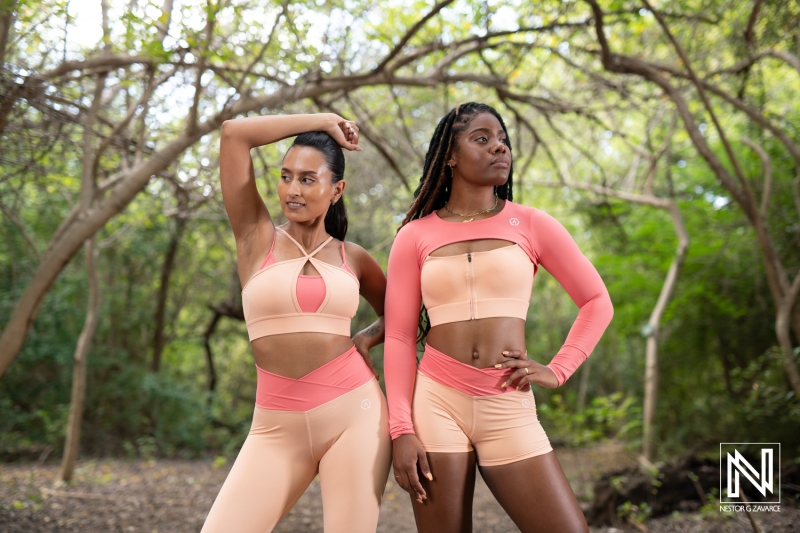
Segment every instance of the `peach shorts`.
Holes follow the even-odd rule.
[[[508,464],[553,451],[549,440],[537,417],[535,402],[531,390],[500,393],[493,395],[470,395],[417,372],[412,408],[413,425],[418,438],[427,452],[445,453],[476,452],[478,464],[482,466],[495,466]]]
[[[256,406],[250,432],[205,522],[202,533],[268,533],[285,517],[318,473],[322,496],[325,533],[375,533],[380,504],[388,475],[391,456],[391,443],[388,431],[388,412],[385,399],[377,381],[373,377],[366,383],[310,410],[298,411],[267,409]]]

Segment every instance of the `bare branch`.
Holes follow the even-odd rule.
[[[401,170],[396,160],[384,143],[384,139],[375,131],[371,128],[369,120],[359,115],[357,110],[352,105],[354,113],[357,115],[359,130],[363,137],[372,143],[380,154],[386,161],[401,181],[407,190],[411,192],[411,188],[406,177]],[[319,107],[342,116],[342,113],[338,110],[330,103],[323,102],[320,98],[315,98],[314,102]]]
[[[159,18],[154,24],[158,30],[157,36],[157,40],[163,43],[164,39],[168,35],[173,7],[173,0],[164,0],[161,12],[161,16]]]
[[[206,67],[207,58],[206,57],[211,43],[216,19],[216,15],[222,4],[222,0],[220,0],[215,6],[211,0],[206,0],[206,8],[207,18],[206,23],[204,41],[200,50],[199,55],[192,107],[190,109],[187,122],[187,129],[191,135],[196,129],[197,125],[198,109],[203,87],[202,86],[202,77]]]
[[[767,213],[767,209],[771,193],[772,185],[772,168],[771,159],[764,149],[753,141],[743,135],[740,141],[755,151],[761,159],[764,171],[764,182],[760,210],[761,216],[766,217]]]
[[[0,8],[0,67],[5,66],[5,58],[7,46],[10,37],[14,26],[16,11],[16,6],[17,0],[10,0],[2,3],[4,4]]]
[[[143,113],[146,114],[148,103],[153,92],[156,88],[171,78],[177,72],[177,66],[173,68],[158,78],[150,77],[144,92],[136,102],[130,105],[126,116],[117,124],[98,149],[96,154],[94,167],[96,172],[99,164],[99,160],[102,154],[115,139],[118,134],[127,127],[131,120],[136,116],[136,112],[140,106],[144,106]],[[139,144],[141,146],[141,137]]]
[[[402,51],[405,46],[428,21],[435,16],[445,7],[453,2],[453,0],[444,0],[435,5],[427,14],[415,23],[406,33],[395,46],[392,51],[388,54],[374,70],[373,72],[380,72],[384,70],[389,62],[390,62]]]
[[[673,203],[672,200],[665,199],[650,195],[645,195],[616,190],[611,188],[593,184],[585,183],[563,182],[557,182],[538,180],[534,180],[530,183],[534,185],[557,188],[561,188],[565,186],[576,189],[590,191],[599,194],[654,207],[662,209],[669,209]]]
[[[763,0],[756,0],[755,4],[751,12],[746,29],[744,33],[744,39],[750,49],[755,48],[755,33],[754,28],[759,16],[760,10],[763,4]]]
[[[793,198],[796,210],[799,218],[800,218],[800,167],[798,167],[796,176],[792,183],[792,190]]]
[[[35,242],[25,228],[22,221],[9,209],[0,201],[0,212],[10,220],[19,231],[37,260],[41,262],[41,254]]]
[[[711,118],[714,124],[718,134],[741,185],[746,199],[754,203],[755,201],[752,191],[741,169],[738,159],[734,153],[725,133],[707,96],[702,83],[694,71],[690,60],[683,48],[677,41],[660,12],[654,9],[648,0],[642,0],[642,2],[655,16],[676,51],[683,62],[683,64],[701,99],[707,112]]]
[[[795,277],[785,296],[779,304],[775,325],[776,332],[782,352],[785,371],[796,396],[800,398],[800,373],[794,360],[790,332],[790,315],[800,292],[800,271],[795,276]]]

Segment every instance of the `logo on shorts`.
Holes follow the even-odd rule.
[[[518,226],[520,223],[519,219],[517,218],[511,218],[509,221],[512,226]]]
[[[522,406],[526,408],[530,407],[531,406],[531,402],[528,398],[522,400]]]
[[[371,407],[371,403],[369,399],[363,399],[361,403],[361,408],[364,410],[366,410],[370,408]]]

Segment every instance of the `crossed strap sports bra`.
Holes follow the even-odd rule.
[[[242,291],[243,309],[250,342],[263,336],[302,332],[316,332],[350,336],[350,323],[357,310],[359,302],[359,281],[346,265],[344,246],[342,242],[342,266],[338,267],[313,257],[334,238],[329,238],[310,253],[281,228],[275,227],[276,231],[290,239],[303,253],[303,257],[274,262],[273,252],[276,233],[269,253],[262,267],[248,281]],[[320,276],[304,276],[300,273],[308,261],[319,271]]]

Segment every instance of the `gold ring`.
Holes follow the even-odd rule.
[[[524,369],[526,373],[527,376],[529,373],[528,368],[526,367],[524,367]]]

